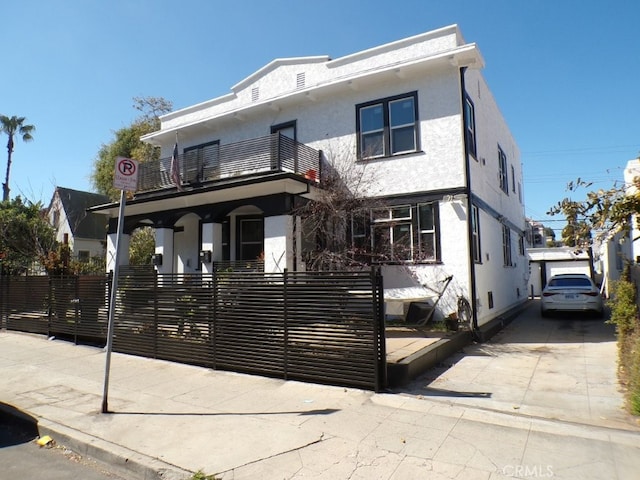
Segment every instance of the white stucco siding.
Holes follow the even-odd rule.
[[[270,126],[296,120],[297,140],[323,152],[332,161],[343,166],[356,162],[356,105],[375,100],[416,91],[418,96],[420,151],[416,153],[358,163],[365,169],[370,180],[366,194],[377,196],[418,192],[464,186],[464,162],[460,105],[460,95],[457,69],[450,67],[431,72],[418,79],[409,80],[397,79],[392,83],[385,83],[364,92],[352,91],[317,101],[305,100],[288,108],[268,111],[246,120],[220,124],[206,132],[185,130],[180,136],[180,149],[218,139],[222,145],[270,134]],[[162,156],[170,156],[173,144],[164,146]]]
[[[78,255],[80,251],[85,251],[89,252],[89,257],[101,257],[105,254],[105,250],[101,241],[93,239],[86,239],[74,237],[73,242],[73,249],[74,255]]]
[[[518,147],[497,105],[480,72],[468,69],[465,75],[465,87],[467,93],[474,103],[475,111],[477,152],[476,161],[470,161],[472,190],[495,210],[506,217],[520,228],[524,230],[524,201],[522,164]],[[507,163],[508,193],[503,192],[500,187],[498,151],[498,145],[506,155]]]
[[[283,99],[289,95],[300,91],[313,97],[314,92],[320,92],[328,86],[337,82],[348,82],[350,78],[356,80],[362,76],[367,76],[376,71],[399,67],[442,55],[452,54],[465,43],[456,25],[447,27],[397,41],[333,60],[321,61],[323,57],[275,60],[233,87],[233,93],[207,101],[161,117],[162,129],[169,130],[212,119],[230,112],[235,112],[260,103]],[[298,74],[304,74],[304,87],[298,88]]]
[[[174,232],[174,256],[175,260],[174,269],[174,273],[191,273],[200,269],[199,260],[199,246],[198,242],[199,234],[199,217],[194,214],[188,214],[180,219],[176,224],[176,227],[182,227],[184,230]]]
[[[519,302],[525,301],[528,293],[529,266],[527,257],[522,255],[519,250],[518,238],[515,232],[511,230],[511,250],[512,266],[504,266],[503,240],[502,235],[502,224],[485,212],[480,211],[481,255],[481,263],[475,263],[476,285],[476,302],[478,317],[478,325],[481,326],[496,317],[507,311]],[[493,306],[489,304],[492,296]]]
[[[438,302],[435,320],[440,320],[448,314],[456,311],[458,297],[462,296],[470,300],[469,287],[469,248],[466,227],[466,201],[461,201],[439,202],[440,222],[440,240],[441,262],[433,264],[415,264],[384,266],[382,270],[384,278],[385,299],[389,305],[390,310],[398,309],[400,299],[405,299],[404,309],[408,308],[405,301],[411,301],[427,299],[433,304],[442,292],[442,296]],[[444,289],[444,282],[448,276],[452,276],[452,282]],[[397,316],[398,312],[389,311],[393,315]]]

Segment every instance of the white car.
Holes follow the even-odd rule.
[[[542,292],[541,299],[541,313],[544,318],[553,312],[584,312],[593,313],[602,318],[604,310],[604,302],[599,289],[588,275],[582,274],[559,274],[551,277]]]

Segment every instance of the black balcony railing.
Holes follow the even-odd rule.
[[[276,132],[276,134],[229,144],[210,144],[205,147],[187,151],[178,156],[178,172],[181,185],[197,186],[209,182],[254,174],[274,172],[288,172],[297,173],[313,180],[319,180],[320,153],[316,150]],[[172,157],[141,163],[138,179],[138,193],[177,186],[172,173]]]

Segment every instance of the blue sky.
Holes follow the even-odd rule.
[[[137,114],[132,105],[135,96],[162,96],[180,108],[229,93],[230,87],[276,58],[325,55],[335,58],[457,22],[466,41],[477,43],[487,63],[483,73],[520,148],[524,167],[525,213],[555,229],[562,228],[561,218],[545,216],[548,208],[569,194],[565,185],[578,177],[595,182],[592,188],[608,188],[622,179],[626,162],[640,155],[640,120],[637,91],[640,84],[640,2],[633,0],[592,1],[588,0],[415,0],[377,1],[326,0],[315,2],[279,0],[180,0],[25,0],[2,3],[0,38],[3,49],[0,73],[0,110],[1,114],[24,116],[37,127],[32,143],[16,142],[10,180],[11,194],[48,204],[55,185],[91,191],[90,175],[100,146],[113,140],[113,131],[130,124]],[[3,181],[6,165],[6,136],[0,137],[0,170]]]

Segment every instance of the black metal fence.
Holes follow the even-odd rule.
[[[126,271],[119,277],[114,314],[114,351],[220,369],[273,376],[280,378],[380,390],[386,386],[386,363],[382,279],[379,272],[286,272],[279,274],[248,272],[222,272],[198,275],[158,275],[153,272]],[[76,342],[106,344],[110,280],[108,276],[50,277],[0,277],[0,326],[4,328],[72,339]]]

